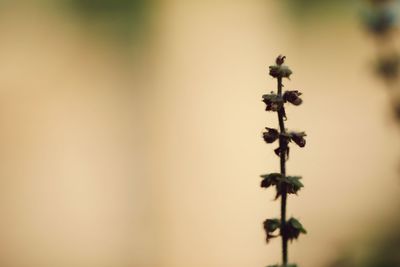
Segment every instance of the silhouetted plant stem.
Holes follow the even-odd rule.
[[[289,157],[289,142],[294,142],[300,147],[304,147],[306,143],[304,132],[288,132],[285,127],[286,116],[285,107],[285,103],[290,103],[296,106],[300,105],[303,101],[300,97],[301,93],[296,90],[283,92],[283,86],[282,82],[283,78],[288,78],[292,73],[290,69],[284,64],[285,56],[278,56],[276,60],[276,65],[270,66],[269,74],[273,77],[277,79],[277,93],[273,92],[263,95],[263,101],[266,105],[266,111],[278,112],[279,129],[266,127],[267,131],[263,133],[263,138],[266,143],[273,143],[279,139],[279,147],[273,151],[280,159],[280,173],[272,173],[261,175],[263,179],[260,187],[267,188],[274,186],[276,190],[276,195],[275,199],[281,198],[281,214],[280,218],[268,219],[264,221],[264,227],[267,236],[266,240],[268,244],[270,239],[281,236],[282,244],[282,265],[270,265],[269,267],[295,267],[295,264],[288,264],[288,242],[298,238],[301,233],[305,234],[306,231],[298,220],[294,218],[286,219],[286,210],[288,194],[296,194],[304,185],[300,182],[301,176],[286,176],[286,162]],[[279,228],[279,235],[275,234]]]
[[[281,229],[284,229],[286,222],[286,213],[287,193],[286,186],[283,186],[282,190],[281,201]],[[281,234],[282,244],[282,261],[284,266],[286,266],[288,262],[288,251],[287,240],[286,235],[284,230]],[[283,106],[278,112],[278,118],[280,130],[280,134],[285,134],[286,132],[284,122],[284,117],[285,113],[284,108]],[[285,177],[286,175],[286,152],[280,154],[280,171],[282,176]],[[282,77],[278,77],[277,80],[278,93],[278,97],[282,97],[282,89],[283,85],[282,82]],[[281,135],[279,139],[280,146],[282,149],[282,151],[287,151],[287,144],[283,136]]]

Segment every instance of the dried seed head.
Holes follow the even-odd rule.
[[[284,64],[286,57],[286,56],[279,55],[276,59],[275,61],[276,65],[269,66],[269,75],[270,75],[275,78],[286,78],[290,79],[290,75],[292,74],[292,71],[285,65]]]
[[[290,79],[290,74],[291,76],[292,72],[287,66],[283,65],[274,65],[269,67],[269,75],[270,75],[275,78],[286,78]]]
[[[283,64],[286,58],[286,56],[279,55],[276,59],[276,64],[279,66]]]
[[[290,133],[291,137],[291,140],[295,142],[299,147],[304,147],[306,145],[306,141],[304,137],[307,135],[303,132],[292,132]]]
[[[263,133],[263,138],[266,143],[272,143],[276,141],[279,137],[279,133],[278,130],[271,128],[266,127],[266,129],[267,131]]]
[[[286,91],[283,96],[283,98],[285,102],[289,102],[293,104],[294,105],[298,106],[298,105],[302,104],[303,101],[302,100],[300,97],[301,94],[302,96],[302,93],[296,90],[292,91]]]
[[[263,95],[263,101],[266,105],[266,111],[279,111],[282,107],[284,103],[284,102],[283,98],[273,93],[269,94]]]

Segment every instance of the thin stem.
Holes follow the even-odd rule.
[[[286,234],[285,228],[286,222],[286,211],[287,193],[287,189],[284,185],[282,189],[281,202],[281,226],[282,248],[282,258],[283,266],[286,266],[288,262],[288,240]],[[287,142],[282,134],[279,139],[280,149],[280,168],[281,174],[284,178],[286,175],[286,168],[287,146]],[[280,131],[281,134],[285,133],[284,119],[285,113],[283,105],[282,107],[278,112],[278,116]],[[282,89],[283,85],[281,76],[277,78],[278,86],[278,96],[282,97]]]

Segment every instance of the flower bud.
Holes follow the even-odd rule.
[[[276,59],[276,64],[279,66],[283,64],[285,60],[286,56],[279,55]]]

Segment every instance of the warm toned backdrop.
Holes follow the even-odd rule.
[[[329,16],[313,13],[310,19],[301,20],[276,1],[224,1],[167,0],[154,2],[147,11],[143,28],[135,31],[141,37],[128,41],[99,30],[104,26],[91,23],[64,9],[32,1],[16,1],[0,6],[0,264],[5,267],[224,267],[263,266],[280,261],[280,244],[278,240],[266,246],[261,222],[268,217],[278,215],[280,205],[272,200],[274,195],[259,188],[260,174],[278,169],[278,161],[271,146],[264,144],[260,135],[264,126],[276,126],[276,116],[264,112],[261,95],[275,88],[274,80],[267,76],[268,65],[282,52],[295,73],[285,87],[302,90],[305,104],[298,108],[288,107],[288,127],[308,132],[307,147],[301,150],[293,147],[288,167],[288,173],[303,175],[305,187],[298,196],[289,198],[289,214],[300,218],[310,233],[290,246],[289,257],[301,266],[319,267],[367,232],[399,208],[394,204],[400,189],[397,175],[400,141],[396,128],[389,117],[388,97],[368,65],[374,56],[374,46],[360,27],[356,8],[352,7]]]

